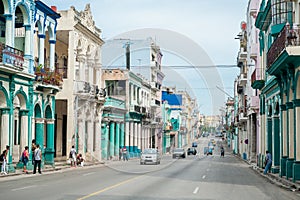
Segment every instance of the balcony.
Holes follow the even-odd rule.
[[[257,43],[253,43],[251,44],[250,53],[250,58],[254,60],[257,60],[258,52],[258,44]]]
[[[155,82],[151,82],[150,85],[151,85],[151,89],[153,89],[157,91],[159,91],[161,89],[161,85],[159,83]]]
[[[297,66],[300,61],[300,25],[295,23],[293,27],[291,27],[288,23],[281,31],[276,39],[272,44],[270,48],[267,53],[267,72],[271,75],[278,75],[282,74],[282,71],[287,69],[287,66]]]
[[[141,111],[141,107],[137,105],[130,105],[129,113],[130,112],[140,113]]]
[[[151,107],[160,107],[160,101],[155,99],[156,100],[151,100]]]
[[[0,63],[2,63],[6,65],[12,65],[13,68],[11,68],[12,70],[23,71],[24,67],[24,56],[23,52],[19,50],[9,46],[2,43],[0,43]]]
[[[239,113],[239,118],[238,116],[239,120],[240,123],[247,122],[248,117],[247,119],[247,113],[244,111],[243,111]]]
[[[251,86],[253,89],[257,89],[261,90],[264,86],[265,85],[265,81],[262,78],[261,73],[261,69],[257,68],[256,68],[253,72],[251,76]]]
[[[239,84],[239,85],[244,86],[247,84],[247,74],[246,73],[242,73],[242,75],[241,73],[238,80]]]
[[[35,80],[39,83],[41,83],[47,85],[52,85],[60,87],[62,87],[63,80],[62,76],[63,75],[56,70],[51,72],[49,68],[45,68],[40,65],[34,68]]]
[[[258,109],[259,107],[259,96],[252,96],[250,100],[250,108],[254,109]]]
[[[92,86],[90,85],[91,84],[85,81],[75,81],[74,84],[74,91],[75,93],[84,94],[90,93],[92,90]]]

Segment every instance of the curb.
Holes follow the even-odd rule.
[[[248,164],[252,170],[258,174],[262,177],[266,179],[272,183],[278,186],[291,191],[296,192],[300,192],[300,184],[292,182],[293,181],[288,180],[271,173],[263,174],[263,169],[260,168],[254,164],[250,163],[246,160],[243,159],[239,156],[235,154],[231,153],[234,156],[238,158]]]

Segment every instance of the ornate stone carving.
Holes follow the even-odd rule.
[[[90,31],[95,32],[95,23],[93,19],[91,11],[90,4],[87,4],[83,12],[82,10],[80,13],[81,19],[82,17],[81,23],[89,29]]]

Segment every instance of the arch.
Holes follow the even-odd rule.
[[[54,31],[51,26],[51,23],[47,28],[49,39],[50,40],[55,40],[55,36],[54,38],[55,34]]]
[[[39,104],[36,104],[34,108],[34,114],[35,118],[41,118],[42,116],[41,108]]]
[[[52,113],[52,109],[51,109],[50,105],[48,105],[45,110],[45,118],[48,119],[52,119],[53,117]]]
[[[22,24],[28,25],[32,24],[30,22],[30,10],[25,3],[21,2],[20,2],[16,5],[15,9],[16,8],[15,12],[16,20],[21,20],[19,19],[17,18],[20,17],[21,17],[23,23]]]
[[[10,107],[10,103],[8,102],[11,102],[7,100],[9,99],[8,96],[7,92],[0,84],[0,108],[6,107]]]
[[[36,21],[35,26],[37,29],[37,34],[45,34],[43,32],[43,28],[41,20],[40,22],[41,19],[40,18]]]
[[[28,108],[27,96],[25,92],[24,92],[22,88],[16,92],[15,97],[16,99],[16,96],[19,100],[20,104],[20,109],[24,109],[23,110]]]
[[[3,14],[10,14],[11,8],[11,6],[10,1],[6,0],[3,0],[1,1],[3,5],[3,12],[4,10]]]

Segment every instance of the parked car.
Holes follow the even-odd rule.
[[[197,151],[195,147],[190,147],[189,149],[188,147],[187,154],[190,155],[196,155],[197,153]]]
[[[185,149],[181,148],[178,148],[174,149],[172,156],[172,158],[186,158],[186,154]]]
[[[158,150],[154,148],[146,148],[148,149],[144,149],[144,150],[141,154],[140,158],[140,162],[141,166],[143,164],[149,164],[147,163],[156,164],[160,164],[161,158],[160,154]]]

